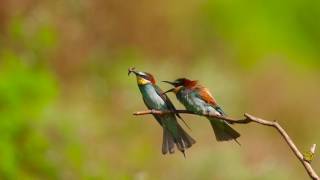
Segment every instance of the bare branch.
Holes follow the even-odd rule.
[[[213,117],[224,120],[231,124],[235,123],[242,124],[246,124],[251,122],[253,121],[247,118],[238,120],[223,116],[221,116],[213,114],[197,114],[187,110],[183,110],[169,111],[163,111],[157,110],[151,109],[153,110],[149,110],[141,111],[133,113],[133,115],[141,115],[154,114],[158,114],[158,115],[174,113],[177,114],[189,114],[203,116],[209,117]]]
[[[296,157],[297,157],[304,167],[311,179],[315,180],[319,180],[319,177],[310,164],[311,162],[305,159],[303,155],[298,149],[284,129],[281,126],[278,122],[274,121],[270,121],[262,119],[246,113],[244,114],[245,118],[244,119],[240,119],[238,120],[227,117],[217,115],[213,114],[197,114],[187,110],[166,111],[152,110],[145,110],[147,111],[143,111],[135,112],[134,115],[159,114],[157,115],[159,115],[171,113],[175,113],[175,114],[179,113],[184,114],[191,114],[209,117],[213,117],[227,121],[228,123],[235,124],[247,124],[253,122],[263,125],[273,127],[277,130],[286,142]],[[315,146],[315,144],[311,147],[310,151],[313,155],[315,152],[316,144]]]

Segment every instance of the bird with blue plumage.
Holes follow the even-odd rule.
[[[213,115],[226,116],[225,112],[222,109],[217,103],[215,99],[212,95],[207,88],[199,84],[198,81],[192,80],[185,78],[179,78],[172,82],[170,81],[162,81],[170,84],[175,87],[165,92],[165,93],[170,92],[174,92],[178,100],[184,105],[186,109],[192,112],[200,115],[213,114]],[[214,132],[217,141],[224,141],[233,140],[239,144],[240,143],[236,140],[241,136],[237,131],[230,127],[226,121],[212,117],[208,117],[208,121],[209,120]]]
[[[176,146],[178,150],[182,152],[185,156],[185,150],[191,147],[196,141],[182,128],[178,122],[176,117],[181,118],[178,114],[172,113],[162,114],[163,115],[155,114],[153,115],[154,117],[163,129],[163,136],[162,153],[165,154],[170,153],[170,154],[174,153],[174,147]],[[174,112],[176,110],[174,106],[170,100],[156,84],[154,76],[146,72],[138,71],[134,68],[129,68],[128,75],[132,73],[136,75],[137,83],[144,102],[148,109],[153,110],[172,111]]]

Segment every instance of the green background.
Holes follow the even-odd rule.
[[[169,85],[159,82],[163,80],[173,80],[179,77],[196,79],[209,88],[221,106],[231,117],[239,118],[246,112],[271,120],[278,120],[302,151],[308,150],[313,143],[320,144],[320,103],[320,1],[313,0],[297,1],[283,0],[279,1],[201,0],[181,1],[158,0],[154,1],[146,0],[129,1],[119,0],[42,0],[1,0],[0,5],[0,179],[133,179],[137,180],[156,179],[307,179],[307,173],[274,129],[253,124],[233,126],[242,134],[240,147],[233,142],[217,143],[207,119],[188,115],[183,115],[193,130],[188,132],[198,141],[187,153],[186,159],[179,153],[165,156],[161,155],[162,131],[151,115],[133,117],[132,112],[146,109],[139,93],[135,78],[127,76],[127,68],[132,67],[154,74],[162,89],[168,89]],[[320,163],[317,153],[312,165],[319,173]],[[171,93],[171,98],[178,108],[183,109]]]

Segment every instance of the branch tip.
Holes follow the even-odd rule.
[[[316,146],[316,144],[313,144],[310,149],[310,152],[313,154],[315,154]]]

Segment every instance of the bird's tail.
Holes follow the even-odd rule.
[[[195,144],[196,141],[186,132],[184,130],[178,123],[177,125],[178,135],[180,135],[176,138],[175,142],[177,147],[179,151],[183,153],[184,157],[185,155],[185,149],[191,148],[190,147],[194,144]]]
[[[237,131],[232,128],[224,121],[219,119],[213,118],[208,118],[215,134],[216,140],[219,141],[224,141],[233,140],[240,145],[240,144],[237,140],[238,137],[240,137],[240,135]]]
[[[178,137],[175,138],[166,128],[164,128],[163,133],[163,138],[162,153],[164,154],[171,153],[169,154],[174,153],[174,145],[175,143],[177,147],[180,152],[182,152],[185,156],[185,149],[187,149],[191,147],[196,141],[186,132],[185,132],[183,128],[178,124],[177,126],[178,132]]]
[[[169,152],[170,154],[174,153],[174,139],[172,135],[170,133],[166,128],[163,128],[163,139],[162,150],[162,154],[167,154]]]

